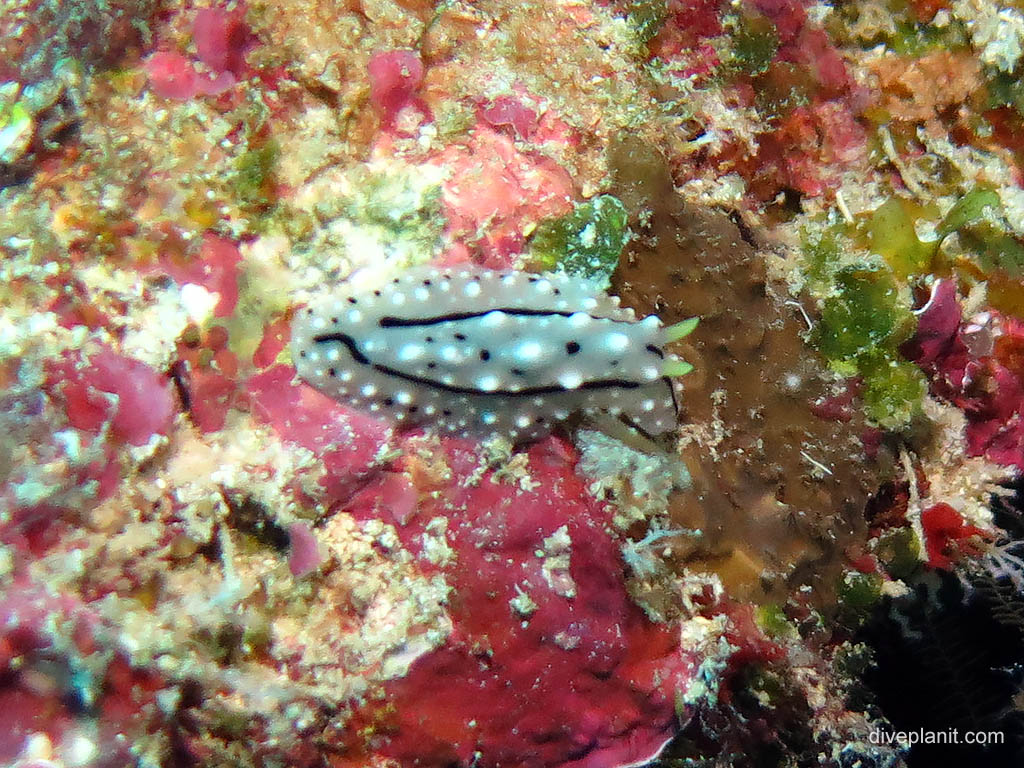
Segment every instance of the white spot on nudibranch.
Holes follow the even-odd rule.
[[[514,354],[517,359],[524,362],[532,362],[538,359],[542,353],[542,348],[540,343],[534,340],[524,340],[514,349]]]
[[[593,318],[588,314],[584,312],[575,312],[568,319],[569,326],[576,330],[585,327],[592,322]]]
[[[500,385],[500,381],[497,376],[488,374],[477,379],[476,384],[479,389],[483,391],[490,392],[497,390]]]
[[[480,321],[480,326],[484,328],[492,329],[503,325],[508,318],[506,313],[499,311],[491,311],[484,315]]]
[[[610,332],[605,337],[605,345],[608,350],[615,353],[620,353],[625,351],[629,346],[629,338],[625,333],[619,332]]]
[[[423,355],[424,349],[421,345],[414,343],[408,343],[400,347],[396,356],[399,361],[406,362],[412,361],[418,359]]]
[[[566,389],[577,389],[583,382],[583,376],[577,371],[566,371],[558,379],[559,384]]]

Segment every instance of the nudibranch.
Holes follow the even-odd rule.
[[[292,354],[299,376],[329,396],[407,424],[432,424],[443,431],[465,435],[503,434],[520,441],[540,437],[575,412],[589,414],[601,411],[625,418],[649,434],[660,434],[676,427],[677,407],[672,378],[692,370],[690,365],[663,350],[664,345],[688,334],[696,326],[696,318],[666,328],[655,315],[641,319],[590,281],[568,275],[427,266],[413,268],[378,289],[359,293],[343,290],[298,311],[292,334]]]

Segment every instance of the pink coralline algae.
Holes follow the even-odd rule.
[[[186,330],[177,346],[178,359],[173,368],[174,378],[193,424],[203,433],[215,432],[223,428],[226,422],[229,408],[238,405],[241,399],[237,377],[239,361],[228,346],[229,333],[221,326],[214,326],[201,335],[194,326]]]
[[[193,59],[173,50],[158,50],[145,61],[145,68],[155,95],[163,98],[184,101],[200,95],[217,95],[232,87],[247,71],[245,55],[251,36],[244,22],[244,12],[240,7],[230,11],[219,8],[207,8],[197,11],[193,26],[193,37],[199,62],[205,65],[207,71],[198,70]]]
[[[536,112],[523,104],[520,100],[512,96],[500,96],[480,108],[479,114],[482,119],[495,128],[507,126],[513,130],[516,137],[523,139],[529,139],[537,128],[538,116]]]
[[[369,61],[368,68],[370,83],[370,101],[378,112],[385,127],[392,126],[401,110],[414,102],[414,97],[423,80],[424,68],[419,55],[413,51],[395,50],[375,54]]]
[[[524,230],[528,224],[569,213],[574,193],[572,181],[567,172],[549,159],[538,154],[518,151],[512,139],[480,123],[467,146],[450,146],[434,162],[453,171],[443,187],[443,201],[453,239],[471,240],[480,232],[487,232],[475,245],[483,252],[485,267],[506,268],[515,265],[512,257],[520,252],[525,239]]]
[[[147,445],[153,439],[170,433],[177,410],[167,377],[141,361],[124,356],[103,345],[86,352],[74,350],[42,362],[45,378],[40,389],[28,392],[13,389],[1,398],[5,439],[16,441],[31,459],[9,473],[0,489],[0,533],[8,544],[14,543],[20,551],[38,553],[48,548],[64,531],[61,520],[69,512],[77,513],[113,495],[121,480],[126,447]]]
[[[608,532],[611,510],[591,497],[575,472],[576,452],[566,443],[552,436],[530,447],[524,472],[530,484],[485,475],[473,482],[479,460],[471,442],[444,440],[444,452],[454,477],[430,494],[422,492],[415,516],[397,529],[401,540],[429,568],[434,560],[452,588],[449,612],[455,628],[445,646],[417,661],[406,676],[389,684],[386,710],[362,712],[376,733],[369,747],[406,765],[613,766],[639,762],[654,755],[677,727],[676,695],[687,692],[702,658],[695,650],[680,647],[678,629],[651,623],[624,591],[619,540]],[[424,535],[441,515],[446,520],[449,555],[439,559]],[[378,493],[370,492],[348,504],[347,511],[361,519],[379,517]]]
[[[49,366],[46,388],[50,395],[63,403],[68,421],[72,427],[93,434],[108,426],[113,440],[136,446],[145,445],[153,435],[167,435],[176,412],[168,378],[140,361],[129,359],[105,348],[84,358],[76,354],[67,354]]]
[[[204,8],[197,11],[193,27],[193,39],[199,59],[215,73],[229,72],[236,78],[241,77],[245,70],[245,51],[250,39],[250,33],[244,22],[244,10],[239,6],[230,11],[220,8]]]
[[[259,420],[270,425],[281,439],[311,451],[324,468],[322,501],[329,505],[349,497],[354,489],[363,481],[374,465],[378,453],[387,445],[391,432],[387,425],[360,412],[348,409],[310,387],[296,384],[294,367],[283,365],[275,365],[250,377],[246,384],[253,413]]]
[[[181,285],[188,283],[197,284],[219,297],[213,313],[217,317],[226,317],[231,315],[237,303],[238,297],[238,266],[242,258],[237,244],[228,238],[213,234],[205,234],[202,239],[197,254],[180,256],[171,252],[160,256],[159,263],[161,268]]]
[[[30,735],[45,734],[53,744],[71,743],[77,735],[92,732],[105,749],[91,764],[102,768],[132,764],[131,744],[122,734],[140,732],[151,722],[157,693],[165,683],[153,672],[133,669],[121,655],[110,655],[107,661],[100,661],[101,637],[111,635],[111,627],[104,627],[99,616],[76,597],[53,594],[18,576],[13,585],[0,599],[0,625],[5,629],[0,639],[0,674],[6,682],[0,689],[0,707],[5,713],[5,726],[0,732],[0,760],[3,764],[53,766],[54,762],[14,763]],[[91,718],[81,716],[83,710],[97,713],[95,731],[90,724]]]
[[[935,282],[930,299],[919,312],[917,333],[903,348],[903,353],[930,374],[932,393],[953,403],[963,410],[967,418],[967,449],[971,455],[982,455],[999,464],[1024,470],[1024,354],[1024,322],[991,311],[977,322],[962,319],[953,281],[944,280]]]
[[[183,101],[189,100],[199,95],[218,95],[234,84],[233,78],[227,73],[212,77],[201,74],[195,70],[192,60],[175,51],[159,51],[148,58],[144,64],[154,93],[161,98]]]
[[[290,573],[298,579],[312,572],[319,566],[323,559],[317,540],[307,524],[303,522],[296,522],[288,526],[290,556],[288,562]]]

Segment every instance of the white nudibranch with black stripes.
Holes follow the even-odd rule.
[[[541,436],[575,412],[605,412],[625,418],[649,434],[659,434],[676,427],[677,407],[671,378],[688,372],[692,366],[663,350],[663,346],[688,334],[696,326],[696,318],[666,328],[655,315],[640,319],[589,281],[568,275],[458,268],[416,267],[376,290],[354,293],[342,290],[298,312],[292,332],[292,352],[299,376],[329,396],[407,424],[431,424],[447,432],[481,436],[497,432],[521,441]]]

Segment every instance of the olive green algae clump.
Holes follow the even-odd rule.
[[[857,262],[844,264],[842,255],[849,245],[836,226],[804,237],[805,269],[813,287],[826,293],[821,308],[821,315],[811,334],[811,342],[825,357],[834,370],[844,376],[861,378],[865,415],[880,427],[895,430],[906,428],[919,410],[926,391],[925,378],[917,367],[900,355],[898,347],[912,335],[916,327],[916,320],[910,308],[909,290],[903,290],[891,266],[883,260],[867,258]]]
[[[539,224],[531,240],[529,254],[543,270],[561,269],[577,276],[607,280],[618,264],[619,257],[629,238],[626,209],[619,199],[610,195],[602,195],[576,205],[570,213],[562,217],[547,220]]]

